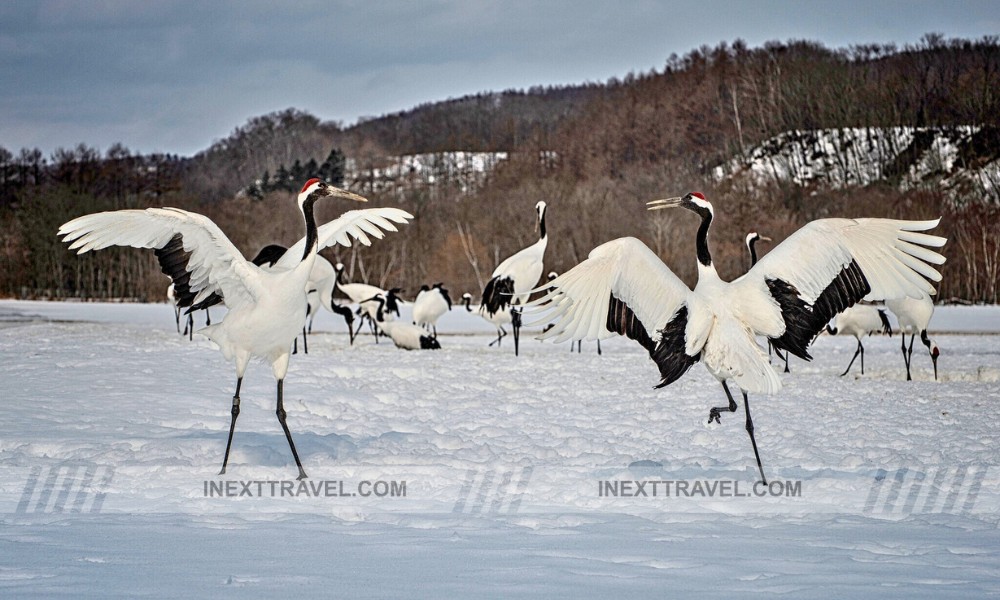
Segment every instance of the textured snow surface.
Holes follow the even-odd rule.
[[[708,408],[727,404],[721,388],[700,364],[665,390],[653,390],[657,373],[638,345],[621,339],[583,345],[581,354],[522,335],[520,357],[514,358],[509,335],[500,350],[488,347],[492,326],[458,307],[439,322],[442,351],[406,352],[362,334],[352,348],[334,315],[320,313],[306,355],[293,356],[285,388],[288,422],[310,480],[322,493],[270,494],[268,481],[296,487],[294,462],[274,413],[274,384],[267,366],[253,363],[247,373],[229,470],[219,477],[235,380],[234,370],[204,337],[190,342],[175,332],[172,309],[165,305],[0,302],[0,474],[0,597],[274,597],[294,594],[391,597],[620,597],[637,591],[665,596],[907,597],[982,597],[1000,592],[1000,308],[939,306],[929,329],[942,351],[939,382],[918,339],[913,353],[914,381],[906,382],[897,336],[865,338],[865,369],[840,378],[857,345],[853,338],[820,336],[810,364],[793,358],[780,395],[749,398],[765,473],[782,494],[755,496],[758,476],[741,409],[708,426]],[[405,498],[359,494],[405,481]],[[209,486],[229,483],[237,496],[208,497]],[[609,488],[632,491],[643,481],[646,497],[610,495]]]

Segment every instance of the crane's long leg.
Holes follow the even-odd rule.
[[[502,327],[498,326],[497,328],[498,332],[498,336],[497,339],[490,343],[488,346],[491,347],[495,344],[497,344],[499,349],[501,343],[502,337],[506,337],[507,333]]]
[[[219,475],[225,474],[231,448],[234,432],[236,420],[240,412],[240,390],[242,381],[242,377],[238,377],[236,389],[232,404],[231,415],[231,424],[228,437],[227,445],[224,457],[224,461]]]
[[[911,380],[910,369],[910,362],[907,355],[906,342],[905,337],[905,333],[901,333],[901,349],[902,355],[906,369],[907,373],[907,381]]]
[[[599,356],[602,355],[601,345],[600,344],[600,340],[597,340],[597,352]]]
[[[182,309],[176,305],[174,309],[175,313],[176,328],[178,335],[181,332],[179,322],[180,324],[180,320]]]
[[[353,322],[346,319],[345,316],[345,322],[348,330],[349,336],[350,344],[352,347],[355,338],[355,334],[353,326]]]
[[[847,368],[840,376],[845,376],[850,370],[856,358],[858,357],[859,353],[863,352],[863,347],[860,340],[858,340],[858,347]]]
[[[307,330],[306,326],[303,326],[303,333],[302,331],[303,339],[303,344],[304,354],[308,354],[307,332]]]
[[[859,345],[861,361],[861,373],[863,376],[864,372],[864,349],[861,340],[859,340]]]
[[[907,351],[907,361],[906,359],[907,367],[907,381],[912,380],[910,372],[911,362],[912,364],[912,358],[913,344],[916,334],[912,334],[911,337],[909,348]]]
[[[721,424],[720,412],[723,411],[735,412],[738,407],[725,381],[721,381],[722,385],[729,401],[729,405],[724,407],[716,407],[711,409],[708,424],[715,422]]]
[[[521,312],[511,307],[512,324],[514,340],[515,356],[519,356],[519,333],[521,326]]]
[[[747,393],[743,391],[743,395],[746,417],[746,430],[750,438],[758,466],[761,476],[762,482],[766,485],[767,481],[763,471],[762,464],[759,454],[758,448],[755,439],[754,428],[749,407]]]
[[[302,466],[288,427],[286,421],[286,412],[283,407],[283,379],[279,379],[277,383],[277,402],[276,415],[282,427],[299,471],[299,476],[296,478],[300,480],[308,477],[307,476]]]

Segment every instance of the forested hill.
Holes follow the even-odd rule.
[[[254,117],[195,157],[136,156],[120,145],[103,152],[84,144],[46,157],[34,150],[0,151],[0,241],[5,263],[0,276],[0,295],[159,297],[162,280],[152,260],[124,251],[81,261],[69,255],[50,234],[61,221],[87,210],[167,204],[207,212],[249,255],[266,242],[290,240],[302,230],[288,200],[301,179],[317,174],[334,179],[352,169],[352,183],[377,202],[400,205],[417,214],[417,221],[393,239],[344,256],[351,278],[416,286],[429,279],[450,281],[461,291],[474,291],[499,258],[531,240],[531,208],[540,198],[548,201],[551,239],[545,263],[558,271],[570,267],[599,243],[624,234],[642,237],[683,277],[693,277],[688,220],[678,215],[647,215],[642,201],[699,188],[715,202],[719,217],[713,239],[724,275],[735,276],[745,269],[741,238],[752,227],[779,239],[809,219],[828,215],[926,217],[945,215],[941,232],[951,236],[942,295],[973,301],[998,301],[999,209],[989,195],[964,194],[962,203],[936,182],[933,165],[920,172],[919,185],[900,185],[901,177],[859,180],[838,186],[807,178],[719,177],[719,166],[734,172],[760,158],[757,153],[783,136],[835,131],[976,131],[947,170],[977,169],[996,159],[1000,108],[1000,43],[996,37],[968,41],[929,35],[915,46],[869,45],[834,50],[809,41],[773,42],[753,49],[738,41],[665,58],[663,68],[598,84],[489,93],[435,103],[346,126],[293,109]],[[413,162],[401,155],[435,155],[446,151],[485,152],[496,158],[482,175],[413,179],[404,186],[376,184],[376,179]],[[420,164],[456,165],[455,159],[420,159]],[[896,161],[910,160],[903,145]],[[918,134],[917,147],[930,138]]]

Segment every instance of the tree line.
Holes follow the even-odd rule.
[[[69,253],[53,234],[60,223],[89,211],[171,205],[210,215],[248,257],[266,243],[293,243],[303,232],[292,197],[310,176],[335,177],[342,158],[369,172],[392,162],[392,155],[451,150],[501,150],[509,155],[472,188],[450,180],[433,183],[415,180],[386,192],[365,188],[373,206],[396,205],[416,215],[414,222],[371,248],[331,249],[324,254],[348,265],[348,279],[417,290],[422,282],[446,281],[455,292],[478,291],[500,259],[533,241],[534,203],[548,201],[550,242],[546,267],[561,272],[583,260],[594,246],[627,234],[644,239],[685,281],[694,281],[693,237],[696,224],[685,214],[646,213],[644,201],[701,189],[717,207],[713,254],[724,277],[736,277],[748,267],[742,236],[752,229],[780,240],[811,219],[832,216],[943,217],[941,232],[950,238],[940,297],[971,302],[1000,302],[1000,208],[984,199],[957,204],[930,186],[901,192],[890,180],[847,189],[775,181],[761,184],[712,177],[712,169],[781,132],[824,128],[911,126],[1000,128],[1000,45],[995,37],[964,41],[930,34],[914,46],[870,45],[833,50],[809,41],[772,42],[753,49],[738,40],[669,57],[661,69],[596,84],[485,94],[430,105],[345,127],[293,109],[256,117],[194,157],[138,156],[118,145],[103,154],[82,144],[44,158],[39,151],[0,152],[0,294],[8,296],[161,299],[166,282],[150,253],[126,249],[101,252],[83,259]],[[986,136],[957,159],[972,167],[1000,158],[997,136]],[[320,218],[331,218],[346,207],[320,207]]]

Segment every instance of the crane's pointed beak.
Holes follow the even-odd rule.
[[[647,207],[649,211],[676,207],[680,206],[683,198],[679,197],[675,197],[673,198],[663,199],[647,202]]]
[[[326,191],[326,196],[333,196],[357,202],[368,202],[367,198],[343,189],[332,186],[327,186]]]
[[[762,236],[761,235],[760,240],[766,242],[771,242],[773,241],[772,238],[764,236]]]
[[[934,371],[935,381],[939,380],[938,379],[938,356],[931,354]]]

